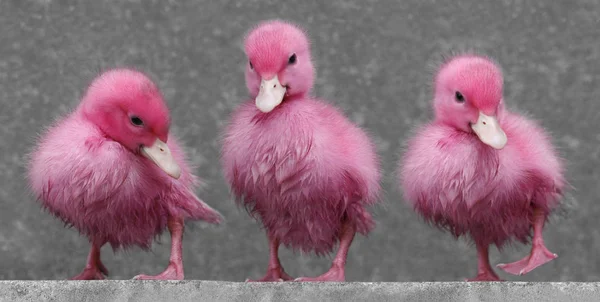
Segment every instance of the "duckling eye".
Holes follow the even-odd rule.
[[[250,69],[253,69],[253,65],[251,61],[249,61],[249,65]]]
[[[291,65],[295,64],[297,60],[297,57],[295,53],[293,55],[292,53],[292,57],[291,55],[288,61],[288,64]]]
[[[130,119],[132,124],[136,126],[141,126],[143,125],[143,121],[138,117],[136,116],[132,116]]]
[[[462,103],[465,102],[464,96],[458,91],[456,91],[455,94],[455,98],[458,103]]]

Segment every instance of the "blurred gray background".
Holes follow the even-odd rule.
[[[166,98],[173,117],[173,131],[185,144],[192,162],[199,167],[196,171],[208,184],[198,195],[225,215],[228,223],[217,228],[194,222],[184,236],[184,261],[186,278],[239,281],[264,275],[268,258],[266,237],[256,223],[232,201],[220,169],[218,135],[234,107],[247,98],[243,74],[245,61],[241,42],[248,29],[263,19],[278,18],[291,20],[305,27],[312,38],[317,74],[314,94],[340,106],[352,120],[370,132],[377,145],[384,169],[385,204],[374,209],[379,225],[369,237],[358,236],[351,249],[347,266],[347,281],[459,281],[476,274],[476,249],[424,224],[401,199],[393,177],[399,152],[412,129],[430,119],[432,68],[444,53],[471,48],[498,59],[505,72],[505,96],[509,107],[539,120],[552,133],[554,141],[568,165],[568,177],[577,203],[572,203],[569,212],[554,218],[545,231],[546,244],[560,258],[523,277],[516,277],[497,271],[503,279],[530,281],[600,281],[600,203],[599,135],[600,0],[510,1],[443,1],[421,0],[398,1],[350,0],[316,1],[165,1],[104,1],[0,0],[0,279],[65,279],[81,272],[90,246],[74,229],[65,229],[59,220],[41,210],[27,190],[24,180],[24,155],[31,150],[37,133],[77,104],[88,83],[103,69],[120,66],[135,67],[153,76]],[[160,244],[155,244],[151,254],[136,249],[114,255],[108,246],[103,249],[103,260],[114,279],[129,279],[139,273],[160,273],[168,263],[169,237],[166,232]],[[294,276],[320,274],[329,268],[330,259],[298,254],[282,249],[281,258],[287,272]],[[500,253],[492,248],[492,264],[517,260],[529,253],[530,246],[516,245]]]

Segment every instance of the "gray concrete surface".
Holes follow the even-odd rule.
[[[217,162],[219,154],[217,135],[231,112],[247,95],[242,72],[245,61],[240,42],[246,31],[258,21],[275,17],[292,20],[304,26],[311,36],[317,72],[315,94],[341,106],[348,116],[372,134],[383,162],[385,204],[374,210],[379,225],[368,238],[358,237],[350,251],[347,268],[348,281],[459,281],[476,273],[475,249],[425,224],[406,206],[393,185],[393,173],[399,150],[413,127],[429,119],[431,67],[441,55],[452,50],[474,48],[499,60],[506,74],[506,100],[511,108],[529,114],[549,130],[567,163],[575,201],[567,214],[555,217],[545,231],[547,246],[560,257],[526,276],[518,277],[500,273],[503,279],[525,281],[600,281],[600,203],[599,134],[600,14],[600,0],[489,0],[434,1],[430,0],[378,1],[374,0],[288,1],[271,0],[169,1],[0,0],[0,279],[66,279],[82,270],[88,249],[86,240],[43,211],[28,193],[24,180],[24,156],[31,148],[37,132],[76,105],[87,84],[102,69],[118,66],[133,66],[149,73],[163,90],[172,111],[174,132],[181,137],[198,172],[208,184],[199,195],[226,216],[228,222],[218,229],[195,224],[188,228],[184,241],[185,274],[187,279],[239,281],[263,275],[267,262],[266,238],[258,226],[232,202]],[[139,273],[158,273],[168,264],[168,235],[148,253],[136,250],[114,255],[109,248],[103,249],[103,259],[114,279],[129,279]],[[318,275],[328,268],[329,260],[282,250],[282,262],[291,275]],[[521,259],[528,251],[528,246],[517,245],[500,254],[494,249],[491,256],[493,264]],[[299,285],[269,285],[276,294],[278,286],[303,287]],[[36,283],[39,290],[51,283]],[[153,282],[139,286],[154,288]],[[199,283],[182,283],[193,288]],[[417,292],[420,285],[409,285]],[[78,289],[77,282],[67,286]]]
[[[258,301],[318,301],[322,302],[335,301],[372,301],[376,302],[399,301],[435,301],[462,302],[479,301],[502,302],[507,301],[516,302],[577,301],[575,302],[598,301],[600,296],[600,283],[528,283],[524,282],[510,283],[478,283],[448,282],[398,283],[388,282],[366,283],[351,282],[345,283],[248,283],[205,281],[166,281],[162,282],[142,281],[113,281],[0,281],[0,302],[26,302],[51,301],[72,302],[117,301],[208,301],[212,302],[223,301],[253,302]]]

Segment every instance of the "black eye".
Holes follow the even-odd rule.
[[[292,57],[291,55],[288,61],[288,64],[291,65],[295,64],[297,60],[297,58],[296,54],[292,54]]]
[[[141,126],[143,125],[143,121],[138,117],[136,116],[132,116],[130,119],[132,123],[133,124],[137,126]]]
[[[250,69],[253,69],[253,65],[252,62],[249,61],[249,65]]]
[[[455,98],[457,102],[462,103],[465,101],[464,96],[458,91],[456,91],[455,94]]]

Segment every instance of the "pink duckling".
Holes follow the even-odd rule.
[[[420,129],[408,145],[408,149],[399,166],[400,184],[407,200],[411,202],[415,210],[428,221],[443,229],[450,231],[455,237],[466,235],[472,239],[477,249],[478,261],[478,277],[466,281],[501,281],[489,264],[488,253],[489,245],[494,244],[500,249],[512,240],[526,243],[532,238],[532,247],[530,255],[514,263],[497,265],[508,273],[519,275],[525,274],[557,257],[546,248],[542,236],[542,230],[549,214],[559,203],[565,183],[562,164],[551,144],[549,136],[534,122],[505,109],[503,101],[503,78],[500,68],[487,58],[473,55],[460,55],[451,59],[442,66],[435,79],[435,95],[434,100],[435,120]]]
[[[184,279],[182,259],[182,237],[185,219],[196,220],[200,219],[213,223],[221,222],[221,215],[198,198],[193,191],[199,180],[190,171],[183,152],[173,137],[169,137],[170,118],[168,109],[159,90],[149,78],[137,71],[125,69],[116,69],[105,72],[92,82],[79,106],[69,115],[51,126],[41,138],[31,157],[28,174],[31,189],[46,209],[69,225],[74,227],[89,239],[91,247],[85,268],[80,274],[72,278],[78,280],[103,279],[108,273],[100,258],[100,248],[108,242],[114,250],[136,246],[149,249],[153,239],[168,228],[171,234],[171,252],[170,263],[165,271],[156,276],[138,275],[136,279]]]
[[[252,99],[241,104],[233,114],[225,133],[222,155],[224,173],[237,199],[264,225],[269,243],[269,262],[266,275],[260,279],[246,281],[281,281],[293,279],[283,270],[278,257],[279,244],[304,252],[314,252],[318,255],[330,253],[338,242],[339,248],[331,267],[326,273],[314,278],[297,278],[296,281],[345,281],[345,265],[348,251],[356,232],[367,234],[374,226],[374,222],[366,207],[378,201],[380,172],[374,146],[364,132],[345,118],[339,110],[323,101],[308,96],[313,84],[314,73],[308,39],[304,32],[294,25],[281,21],[268,21],[260,24],[247,35],[244,48],[248,59],[245,73],[247,87]]]

